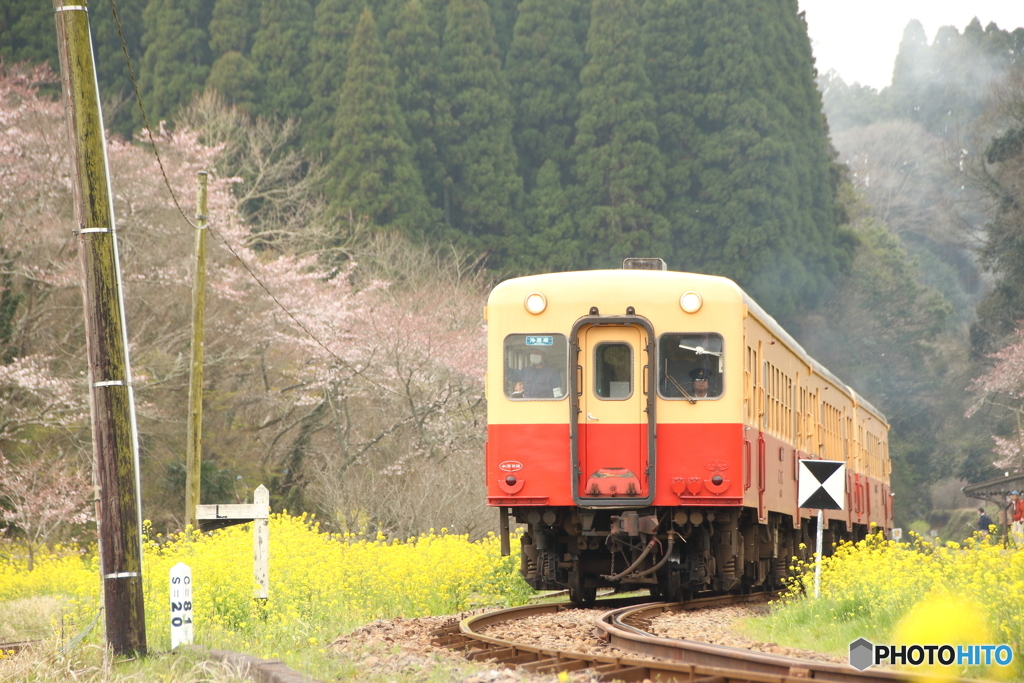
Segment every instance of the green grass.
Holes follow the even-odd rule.
[[[13,615],[26,615],[34,604],[45,608],[35,620],[18,616],[20,627],[5,618],[4,629],[12,637],[4,642],[36,641],[32,647],[17,653],[0,654],[0,681],[17,681],[27,683],[81,683],[163,681],[178,683],[239,683],[252,681],[238,666],[209,659],[202,652],[180,649],[172,652],[151,650],[147,658],[115,658],[101,646],[102,620],[84,640],[64,655],[60,652],[77,633],[54,634],[52,624],[60,624],[62,607],[58,601],[30,599],[0,602],[0,615],[10,608]],[[467,677],[489,668],[452,655],[406,651],[400,644],[377,642],[351,643],[342,651],[326,646],[290,652],[282,661],[293,670],[320,680],[378,683],[439,683]],[[292,636],[250,635],[219,633],[206,639],[202,647],[250,654],[263,646],[271,649],[292,647]],[[338,636],[349,633],[362,624],[344,620],[343,616],[335,614],[324,617],[336,622]]]
[[[59,625],[63,607],[63,601],[57,597],[43,596],[6,601],[1,603],[0,614],[0,644],[39,640],[49,637]]]
[[[779,609],[781,603],[773,603],[770,615],[748,618],[737,624],[737,629],[746,636],[761,642],[772,642],[789,647],[841,655],[848,654],[850,642],[862,637],[874,642],[884,642],[895,626],[901,615],[881,615],[868,609],[868,605],[848,604],[844,601],[832,601],[823,599],[804,598],[787,600],[784,609]]]
[[[235,666],[209,660],[195,653],[165,653],[137,660],[118,660],[112,657],[101,647],[94,645],[83,646],[75,649],[66,656],[60,654],[53,640],[40,643],[33,648],[0,660],[0,680],[14,680],[26,683],[65,683],[70,680],[80,683],[143,681],[174,681],[178,683],[251,683],[251,679]]]

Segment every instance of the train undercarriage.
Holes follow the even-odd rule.
[[[519,508],[511,509],[516,521],[528,527],[521,539],[521,572],[528,584],[538,590],[567,589],[574,602],[587,603],[594,601],[598,588],[610,587],[618,591],[649,589],[652,595],[667,601],[679,601],[707,592],[747,591],[778,588],[789,574],[794,557],[810,560],[815,546],[816,519],[808,520],[795,529],[791,516],[770,512],[765,523],[758,523],[756,510],[748,508],[711,508],[655,507],[627,510],[592,509],[573,507]],[[863,537],[867,529],[857,525],[850,531],[842,521],[834,520],[823,531],[823,545],[828,555],[835,542]]]

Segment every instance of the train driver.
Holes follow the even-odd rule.
[[[660,374],[659,387],[662,396],[668,398],[683,398],[689,400],[718,398],[722,392],[722,340],[718,334],[663,334],[660,343],[662,363]]]
[[[694,392],[694,396],[698,398],[704,398],[708,396],[709,384],[709,374],[704,368],[698,368],[688,372],[692,380],[692,384]]]

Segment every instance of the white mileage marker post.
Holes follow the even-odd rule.
[[[179,562],[170,569],[170,592],[171,650],[180,645],[193,643],[192,590],[192,581],[191,570],[189,566]]]
[[[837,461],[800,459],[799,464],[798,495],[798,508],[818,508],[816,534],[816,551],[814,597],[818,598],[820,594],[820,583],[823,543],[824,510],[845,510],[845,464]]]

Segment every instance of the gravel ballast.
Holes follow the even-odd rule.
[[[348,659],[371,680],[424,681],[449,680],[464,683],[529,683],[558,681],[557,676],[532,674],[469,662],[459,653],[431,645],[429,632],[472,614],[465,613],[451,616],[383,620],[371,623],[333,642],[330,648],[339,656]],[[754,641],[739,633],[736,627],[738,621],[767,613],[767,605],[737,605],[688,612],[666,613],[653,618],[648,628],[655,635],[685,639],[799,658],[844,663],[841,657]],[[637,657],[611,647],[600,638],[593,622],[606,609],[598,608],[576,609],[522,619],[489,627],[482,631],[490,636],[551,649],[617,657]],[[574,673],[569,679],[577,683],[585,683],[591,680],[586,673]]]

